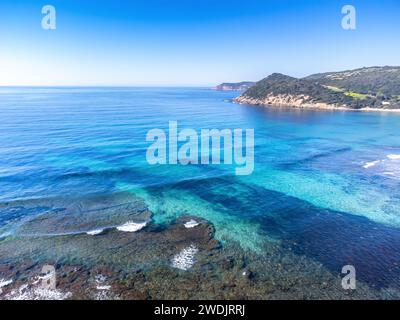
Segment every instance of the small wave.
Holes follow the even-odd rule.
[[[57,233],[31,233],[19,234],[20,237],[52,237],[71,236],[75,236],[85,234],[93,236],[99,235],[103,233],[107,230],[116,229],[119,231],[128,232],[135,232],[140,230],[144,228],[147,224],[147,222],[143,222],[137,223],[129,221],[121,225],[115,225],[105,226],[105,228],[82,231],[59,232]]]
[[[4,202],[0,204],[0,225],[2,221],[1,215],[4,211],[8,220],[12,218],[17,222],[10,223],[10,227],[0,229],[0,233],[3,237],[9,235],[4,232],[10,232],[14,235],[22,237],[45,237],[83,235],[95,236],[102,235],[111,230],[116,228],[129,221],[138,222],[151,221],[151,214],[142,200],[128,193],[120,192],[109,194],[98,194],[80,197],[64,198],[50,198],[9,203]],[[13,212],[23,213],[23,218],[15,219],[16,214]]]
[[[385,175],[394,176],[397,175],[393,172],[383,172],[382,174]]]
[[[76,236],[84,234],[91,235],[96,235],[92,232],[100,231],[98,230],[89,230],[87,231],[80,231],[60,232],[54,233],[48,232],[50,233],[39,233],[41,232],[36,233],[32,233],[16,234],[20,237],[28,238],[41,237],[55,237],[72,236]],[[105,230],[111,229],[113,227],[107,227],[103,229],[102,228],[102,233]]]
[[[185,228],[193,228],[199,225],[200,224],[196,221],[192,219],[192,220],[189,221],[184,224]]]
[[[378,164],[382,162],[382,160],[378,160],[374,161],[365,163],[365,165],[363,165],[363,168],[367,169],[373,167]]]
[[[377,171],[373,173],[381,175],[391,179],[396,179],[400,178],[400,173],[399,168],[397,163],[400,158],[400,154],[388,154],[385,159],[377,160],[369,162],[366,162],[363,166],[363,168],[368,169],[374,167],[379,164],[380,165]]]
[[[147,224],[147,222],[140,223],[136,223],[131,221],[129,221],[120,226],[117,226],[116,229],[123,232],[135,232],[140,230],[144,228]]]
[[[8,237],[12,235],[12,232],[11,231],[7,231],[1,234],[0,235],[0,239]]]
[[[104,229],[97,229],[93,230],[86,232],[86,234],[94,236],[97,235],[102,234],[100,233],[104,232]]]
[[[295,161],[284,162],[281,166],[285,168],[297,166],[300,164],[304,165],[312,162],[316,160],[333,156],[337,155],[340,153],[344,153],[348,152],[352,150],[352,148],[348,147],[343,147],[345,148],[340,148],[310,155],[300,159],[296,159]]]
[[[11,280],[0,279],[0,288],[6,287],[7,286],[12,283],[13,283],[13,282],[12,278]]]
[[[174,256],[172,260],[172,267],[185,271],[189,269],[194,265],[195,261],[195,255],[197,254],[198,250],[194,245],[190,245],[189,247],[185,248],[179,253]]]
[[[391,160],[400,160],[400,154],[390,154],[386,156],[388,157],[387,158]]]

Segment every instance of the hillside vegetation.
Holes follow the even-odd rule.
[[[318,74],[313,75],[300,79],[276,73],[258,82],[242,94],[236,101],[243,103],[262,104],[271,104],[288,105],[294,101],[298,107],[304,106],[311,107],[316,104],[326,107],[333,108],[339,107],[357,109],[365,108],[390,109],[395,109],[400,108],[400,67],[372,67],[340,72],[334,72]]]

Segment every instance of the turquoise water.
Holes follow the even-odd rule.
[[[3,235],[13,235],[27,220],[44,213],[53,212],[64,203],[87,197],[120,194],[126,192],[141,198],[152,212],[154,222],[163,223],[185,214],[203,217],[215,225],[217,238],[223,242],[235,241],[245,249],[263,255],[263,243],[272,242],[318,261],[337,274],[344,264],[354,264],[362,280],[387,287],[399,278],[400,244],[400,115],[383,113],[307,111],[267,108],[233,104],[229,101],[238,94],[199,88],[0,88],[0,230]],[[177,121],[179,128],[208,129],[254,128],[255,132],[255,170],[251,176],[235,176],[234,165],[176,165],[150,166],[146,161],[146,133],[153,128],[168,129],[168,121]],[[104,221],[104,211],[90,212],[92,220]],[[81,215],[89,214],[83,206],[78,209]]]

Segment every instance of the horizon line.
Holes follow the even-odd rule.
[[[260,81],[266,77],[258,80],[242,80],[234,81],[236,80],[223,81],[218,83],[216,82],[212,84],[195,84],[191,85],[181,84],[164,84],[166,85],[158,84],[151,85],[145,84],[98,84],[100,85],[92,84],[59,84],[61,85],[55,84],[0,84],[0,88],[69,88],[77,87],[84,88],[214,88],[219,85],[225,83],[256,82]],[[275,73],[279,73],[293,77],[299,79],[312,75],[316,75],[326,73],[342,72],[349,71],[353,71],[362,69],[375,68],[400,68],[400,65],[382,64],[383,65],[376,64],[378,65],[364,66],[354,67],[349,69],[347,68],[328,69],[331,71],[320,71],[313,73],[307,73],[307,75],[297,76],[289,75],[289,73],[275,72],[267,74],[271,75]]]
[[[217,85],[159,85],[0,85],[0,88],[208,88],[212,89]]]

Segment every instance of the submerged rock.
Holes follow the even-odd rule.
[[[136,288],[144,285],[148,282],[158,282],[155,277],[149,281],[147,273],[158,265],[164,265],[168,269],[163,269],[168,275],[167,279],[171,279],[171,275],[179,269],[185,271],[195,266],[195,260],[203,261],[215,250],[220,247],[219,242],[214,239],[214,229],[212,225],[201,219],[197,219],[197,226],[192,228],[186,228],[183,222],[191,221],[191,217],[182,217],[163,227],[152,224],[130,222],[119,228],[75,234],[65,234],[53,236],[38,236],[32,237],[26,236],[11,238],[0,245],[0,264],[12,265],[12,276],[18,279],[13,289],[18,291],[24,282],[30,285],[28,289],[23,289],[24,293],[21,297],[31,298],[40,297],[41,290],[34,286],[37,282],[35,278],[40,272],[42,264],[56,265],[57,271],[59,294],[54,293],[53,298],[68,298],[70,291],[73,297],[81,297],[89,299],[118,299],[121,293],[125,291],[124,297],[131,298],[143,298],[149,296],[147,291]],[[37,231],[43,222],[54,217],[47,216],[29,224],[36,226]],[[117,284],[124,278],[128,279],[125,287]],[[37,261],[31,262],[32,252],[36,252]],[[142,219],[147,212],[138,215]],[[7,256],[7,262],[1,258]],[[157,278],[163,273],[158,272]],[[47,291],[49,297],[53,296]]]

